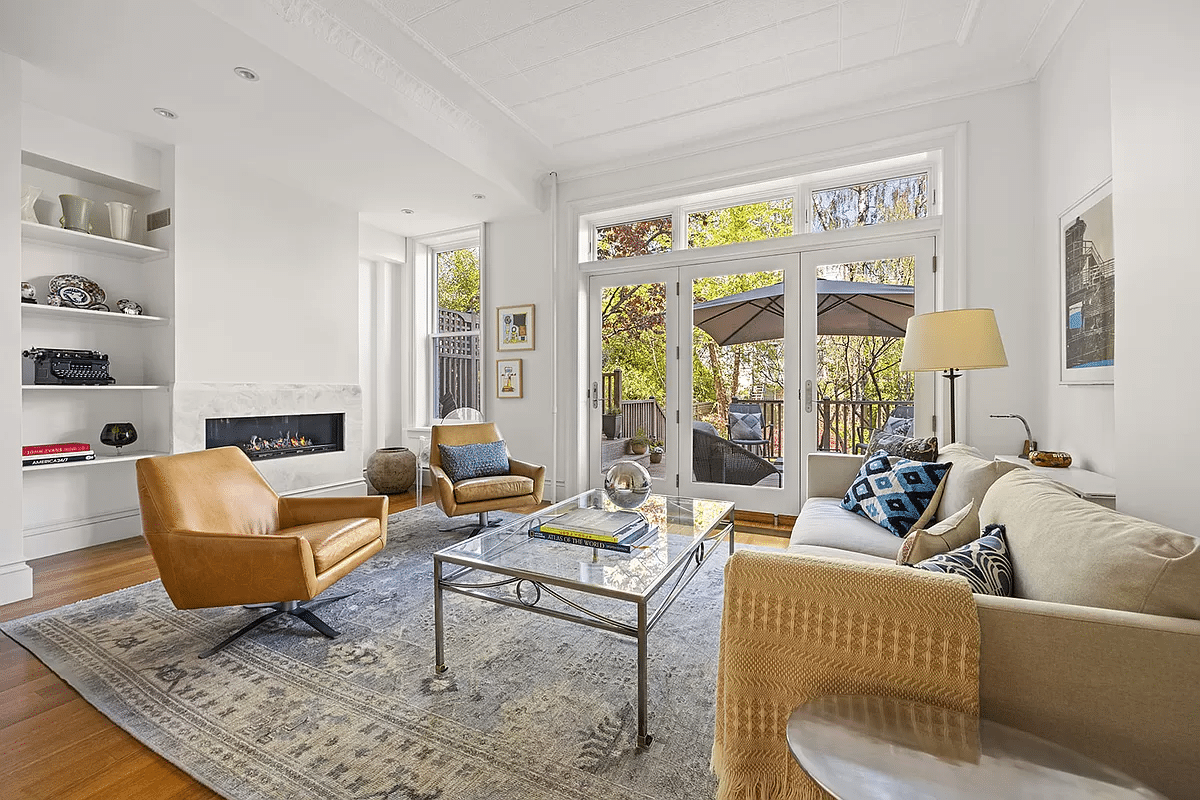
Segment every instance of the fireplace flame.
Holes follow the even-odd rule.
[[[288,432],[284,435],[273,439],[265,439],[252,434],[248,444],[243,445],[244,449],[251,452],[259,452],[289,448],[313,446],[315,442],[310,438]]]

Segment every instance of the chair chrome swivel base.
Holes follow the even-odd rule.
[[[478,523],[462,525],[449,528],[438,528],[439,532],[451,532],[469,529],[469,535],[474,536],[486,528],[499,526],[501,523],[500,519],[491,520],[488,511],[478,512]]]
[[[248,608],[274,609],[269,613],[265,614],[252,621],[214,647],[200,654],[199,658],[204,659],[212,656],[260,625],[283,614],[288,614],[301,620],[331,640],[339,636],[340,632],[335,630],[313,613],[312,607],[318,605],[336,601],[352,596],[356,591],[345,594],[328,597],[320,597],[307,601],[290,601],[244,606]]]

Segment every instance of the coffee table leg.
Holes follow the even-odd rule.
[[[440,674],[447,670],[444,660],[443,625],[442,561],[434,557],[434,578],[435,592],[434,596],[435,636],[435,673]]]
[[[653,737],[647,733],[648,721],[648,666],[647,662],[648,640],[648,611],[645,602],[638,604],[638,730],[637,743],[640,748],[650,745]]]

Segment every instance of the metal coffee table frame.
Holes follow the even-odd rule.
[[[579,624],[629,637],[637,641],[638,699],[638,747],[648,746],[653,738],[648,732],[648,634],[679,595],[717,549],[717,545],[727,540],[730,555],[734,552],[733,522],[734,506],[730,503],[726,512],[714,521],[703,536],[697,536],[684,551],[667,565],[643,593],[624,591],[540,573],[535,569],[521,569],[492,563],[455,552],[454,546],[434,553],[435,672],[441,674],[447,670],[444,653],[443,592],[450,592]],[[636,624],[625,623],[591,610],[584,605],[586,597],[571,598],[562,591],[609,598],[630,603],[636,607]],[[540,547],[553,544],[524,535],[525,527],[520,527],[521,536],[514,535],[513,547]],[[554,597],[572,611],[539,606],[544,594]],[[467,582],[462,579],[477,573],[503,576],[496,580]],[[505,529],[527,525],[534,514],[506,525]],[[512,597],[495,593],[505,587],[512,587]],[[590,494],[586,492],[563,503],[567,503]],[[658,596],[662,601],[655,607],[650,606]],[[591,547],[591,558],[596,559],[596,549]],[[578,547],[585,554],[590,548]]]

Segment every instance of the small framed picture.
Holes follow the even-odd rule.
[[[501,399],[508,398],[523,398],[522,359],[517,359],[497,360],[496,365],[497,376],[496,383],[496,396]]]
[[[531,350],[535,349],[534,304],[502,307],[497,307],[497,351]]]
[[[1060,215],[1059,223],[1060,304],[1057,323],[1060,331],[1060,384],[1113,384],[1114,377],[1115,325],[1115,270],[1113,226],[1112,181],[1108,179]]]

